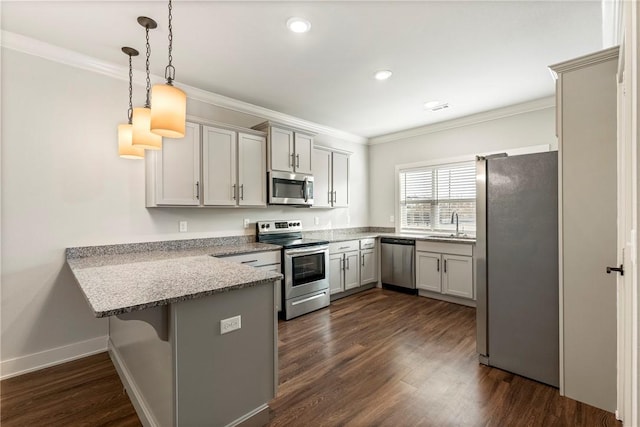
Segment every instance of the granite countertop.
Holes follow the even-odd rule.
[[[213,257],[227,255],[280,250],[279,246],[269,244],[240,242],[206,247],[194,247],[177,250],[144,250],[144,244],[102,246],[79,248],[71,248],[67,250],[67,262],[96,317],[103,317],[121,314],[152,307],[169,304],[251,286],[271,283],[282,278],[280,273],[263,270]],[[138,252],[127,252],[127,248],[141,250]],[[153,248],[161,247],[154,243]]]

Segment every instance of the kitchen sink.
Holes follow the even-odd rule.
[[[464,235],[460,235],[450,234],[448,235],[429,235],[425,236],[428,238],[441,239],[453,239],[472,240],[476,240],[475,236]]]

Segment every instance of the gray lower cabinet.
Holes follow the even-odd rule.
[[[364,285],[378,282],[377,244],[375,238],[332,243],[330,245],[330,254],[329,259],[330,271],[329,275],[330,281],[330,293],[333,295],[358,288]]]
[[[360,266],[359,239],[353,241],[330,243],[330,293],[334,294],[346,291],[360,286]]]
[[[376,282],[378,281],[377,245],[375,238],[360,239],[360,286]]]
[[[475,294],[473,276],[473,246],[469,244],[419,241],[416,245],[416,286],[418,290],[428,292],[427,296],[437,298],[441,295],[444,300],[448,297],[461,298],[460,303],[466,300],[475,301]]]

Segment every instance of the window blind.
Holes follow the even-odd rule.
[[[401,229],[408,231],[455,231],[455,221],[452,222],[452,213],[457,213],[461,231],[475,231],[476,178],[475,161],[401,170],[399,178],[400,188],[400,205]]]

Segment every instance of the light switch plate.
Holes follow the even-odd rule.
[[[319,225],[320,221],[318,216],[315,216],[314,219],[314,223],[315,225]]]
[[[395,218],[394,215],[391,215],[389,221],[389,222],[393,223],[395,222]]]
[[[233,317],[220,320],[220,333],[225,334],[241,328],[241,317],[242,316],[238,315]]]
[[[243,224],[245,229],[249,227],[250,221],[250,219],[246,218],[245,217]]]
[[[187,225],[187,221],[180,221],[179,224],[179,232],[187,232],[188,229]]]

